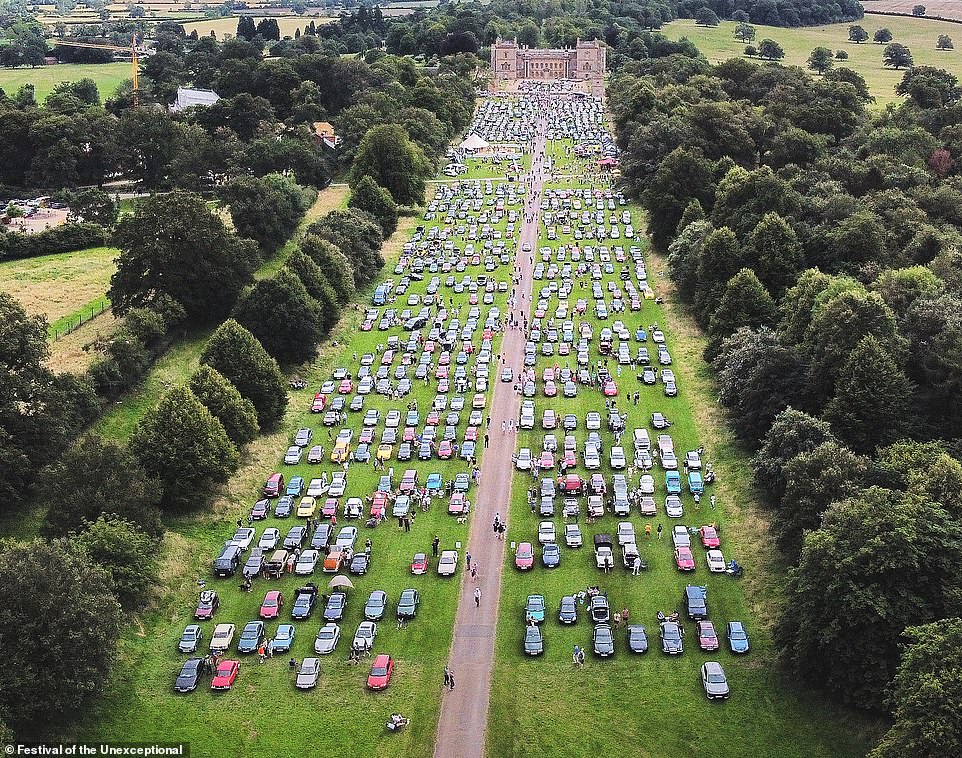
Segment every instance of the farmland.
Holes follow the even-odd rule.
[[[879,107],[899,99],[894,89],[905,73],[882,66],[883,45],[868,42],[857,44],[848,41],[848,23],[816,27],[788,28],[756,26],[756,45],[763,39],[771,39],[779,43],[785,51],[784,64],[805,67],[808,56],[817,45],[834,50],[843,50],[849,54],[848,60],[836,61],[835,65],[851,68],[864,77]],[[962,55],[956,51],[937,51],[935,46],[938,35],[947,34],[962,41],[962,30],[957,24],[927,19],[877,16],[866,16],[860,23],[871,39],[877,29],[886,27],[893,33],[893,41],[909,46],[916,64],[941,67],[962,78]],[[746,46],[734,37],[735,23],[723,22],[717,27],[699,27],[691,20],[677,20],[663,26],[662,32],[671,39],[688,37],[713,64],[742,55]]]
[[[29,84],[34,85],[36,101],[42,102],[58,83],[66,81],[72,82],[85,78],[90,78],[97,84],[102,100],[113,95],[119,86],[126,80],[131,78],[131,65],[126,63],[107,63],[105,64],[62,64],[33,68],[0,68],[0,87],[9,95],[13,95],[21,86]]]

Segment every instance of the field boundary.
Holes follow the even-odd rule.
[[[48,337],[52,342],[70,334],[110,309],[112,302],[105,296],[100,296],[86,304],[80,309],[58,319],[48,326]]]

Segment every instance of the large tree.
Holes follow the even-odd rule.
[[[730,279],[743,267],[744,258],[738,241],[731,229],[724,226],[709,233],[701,247],[697,271],[698,285],[695,302],[695,311],[700,324],[704,327],[708,326],[711,315],[718,304]]]
[[[318,265],[301,250],[295,250],[285,264],[285,268],[297,276],[310,296],[318,303],[321,309],[321,322],[322,332],[325,337],[334,327],[340,319],[341,307],[334,289]]]
[[[0,667],[0,712],[21,738],[41,733],[44,726],[77,717],[90,705],[105,685],[115,662],[114,650],[122,627],[123,617],[106,572],[68,540],[7,543],[0,551],[0,606],[5,610],[0,616],[0,636],[4,641],[5,666]]]
[[[48,506],[42,533],[48,537],[60,537],[82,528],[85,522],[95,522],[102,514],[111,514],[134,523],[148,535],[159,536],[162,531],[159,508],[160,491],[156,483],[148,478],[143,468],[129,450],[112,440],[104,439],[92,434],[83,437],[74,445],[66,450],[56,462],[43,469],[37,481],[36,492],[37,499]]]
[[[115,312],[121,316],[132,308],[152,305],[165,295],[171,297],[183,307],[189,320],[202,322],[210,321],[226,314],[234,304],[241,290],[249,281],[259,258],[256,243],[236,237],[200,197],[184,192],[177,191],[162,195],[155,195],[139,201],[133,214],[124,218],[117,226],[116,243],[121,250],[108,294]]]
[[[233,319],[228,319],[212,334],[201,356],[201,362],[215,369],[237,387],[242,396],[250,400],[257,410],[258,423],[262,429],[273,429],[282,420],[288,401],[284,378],[276,362],[252,334]]]
[[[238,303],[233,317],[254,335],[267,351],[282,364],[300,363],[316,355],[317,347],[324,335],[324,321],[322,309],[318,302],[310,296],[300,279],[291,271],[284,269],[271,277],[257,282]]]
[[[883,52],[882,60],[884,65],[888,67],[892,67],[898,70],[902,68],[907,68],[913,66],[913,57],[909,48],[903,44],[894,42],[887,45]]]
[[[788,286],[794,282],[804,262],[804,254],[795,232],[781,216],[774,212],[765,214],[752,231],[746,240],[744,250],[746,259],[762,283],[773,296],[780,297]]]
[[[191,377],[189,384],[190,390],[205,407],[220,421],[232,442],[239,447],[255,439],[259,431],[256,409],[251,401],[243,397],[235,386],[215,369],[208,365],[202,365]]]
[[[354,209],[332,211],[311,226],[308,231],[332,243],[350,261],[356,287],[363,287],[373,282],[384,264],[380,249],[383,239],[381,227],[368,213]],[[331,275],[323,260],[314,259],[332,282]],[[304,250],[311,256],[311,250]]]
[[[392,235],[397,227],[398,221],[398,208],[390,192],[376,183],[370,176],[364,176],[353,188],[348,206],[370,213],[378,222],[381,226],[385,240]]]
[[[802,453],[811,451],[824,443],[836,441],[828,423],[796,409],[789,407],[777,415],[753,461],[753,468],[757,482],[772,496],[775,503],[780,503],[786,484],[784,473],[784,467],[787,461]]]
[[[339,304],[345,304],[355,296],[356,290],[354,267],[343,252],[333,243],[314,234],[308,233],[301,239],[300,250],[314,262],[319,268],[336,293]]]
[[[131,436],[131,446],[145,470],[159,482],[162,492],[161,506],[168,509],[206,503],[213,495],[213,486],[226,482],[238,463],[238,452],[222,425],[185,386],[171,390],[140,421]]]
[[[278,250],[293,234],[301,219],[316,197],[316,192],[299,186],[291,179],[280,174],[269,174],[262,177],[240,177],[233,180],[222,190],[222,195],[230,207],[231,218],[239,234],[257,241],[263,252],[268,255]]]
[[[135,609],[146,605],[157,577],[156,552],[157,542],[140,530],[135,523],[112,516],[102,516],[73,536],[77,546],[108,573],[112,589],[124,609]]]
[[[431,176],[433,169],[420,147],[413,143],[404,129],[395,125],[380,125],[370,129],[361,140],[351,169],[351,184],[356,187],[365,176],[369,176],[379,185],[387,189],[398,205],[413,206],[422,204],[425,199],[425,180]]]
[[[776,307],[771,296],[751,269],[743,268],[728,281],[723,294],[712,314],[708,330],[709,342],[705,349],[706,360],[712,360],[718,353],[724,339],[742,327],[756,328],[772,326],[775,319]]]

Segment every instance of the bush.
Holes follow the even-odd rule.
[[[24,234],[17,232],[0,233],[0,260],[21,259],[69,252],[88,248],[104,246],[108,242],[107,231],[101,226],[94,223],[73,223],[55,227],[33,234]]]
[[[190,389],[197,398],[223,425],[229,437],[239,447],[255,439],[259,431],[256,409],[251,401],[243,397],[233,384],[211,366],[203,365],[192,376],[189,383]]]

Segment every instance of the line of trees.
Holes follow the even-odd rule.
[[[957,183],[962,92],[954,75],[927,66],[908,70],[896,90],[907,99],[893,111],[868,112],[870,96],[860,75],[836,66],[814,82],[799,68],[763,67],[738,58],[715,66],[677,52],[647,65],[646,75],[616,77],[608,91],[623,153],[622,166],[626,188],[646,206],[654,247],[668,254],[668,270],[681,300],[708,335],[706,354],[717,374],[720,397],[738,437],[755,450],[754,473],[773,510],[772,536],[792,570],[775,638],[791,675],[860,708],[895,709],[896,723],[876,755],[961,751],[958,699],[947,698],[932,714],[887,692],[894,680],[897,692],[924,696],[927,656],[958,634],[962,580],[962,394],[962,254],[962,194]],[[926,731],[934,719],[953,726]]]

